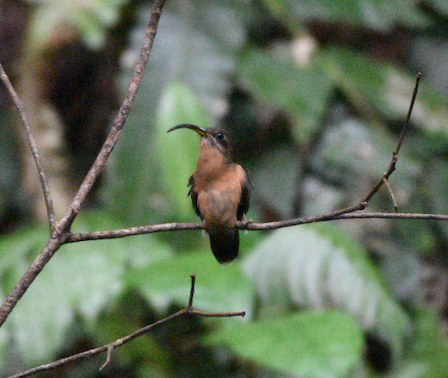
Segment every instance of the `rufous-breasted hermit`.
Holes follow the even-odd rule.
[[[201,136],[199,155],[196,170],[190,178],[188,185],[190,189],[188,195],[191,196],[193,206],[197,214],[203,221],[210,238],[210,243],[213,254],[220,263],[229,263],[237,257],[239,250],[239,237],[237,222],[243,219],[249,208],[251,189],[247,171],[240,165],[233,163],[231,159],[231,150],[227,133],[221,129],[211,128],[203,128],[189,124],[181,124],[168,130],[168,132],[181,129],[191,129]]]

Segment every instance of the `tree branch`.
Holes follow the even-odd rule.
[[[448,221],[448,215],[438,214],[410,213],[389,213],[385,212],[365,213],[360,213],[352,212],[353,207],[348,209],[350,210],[343,213],[339,211],[322,215],[305,217],[273,222],[259,223],[249,223],[245,221],[239,222],[238,228],[242,230],[256,231],[263,230],[270,230],[305,224],[345,219],[347,220],[354,219],[371,219],[378,218],[420,220],[431,220]],[[150,225],[109,231],[101,231],[70,234],[67,238],[66,243],[73,243],[85,241],[123,238],[131,236],[171,231],[200,230],[205,228],[202,223],[167,223],[163,224]]]
[[[128,90],[128,93],[122,105],[109,135],[98,156],[83,182],[68,211],[64,218],[54,226],[54,231],[51,238],[48,243],[8,296],[0,309],[0,328],[15,306],[38,275],[61,246],[65,244],[70,233],[70,228],[98,176],[100,175],[109,156],[113,149],[124,126],[136,95],[137,91],[142,80],[146,64],[149,58],[152,48],[163,6],[166,0],[157,0],[153,7],[150,20],[141,52],[140,57],[135,69],[133,78]],[[34,142],[31,146],[33,154],[37,154],[37,149]],[[43,169],[40,162],[39,174],[45,177]],[[27,130],[27,135],[31,135]],[[21,115],[25,114],[21,111]]]
[[[109,344],[96,348],[61,359],[48,364],[41,365],[21,373],[16,374],[6,378],[21,378],[33,375],[37,373],[56,369],[56,368],[67,364],[73,362],[107,352],[107,357],[105,362],[100,368],[100,370],[104,369],[111,360],[111,354],[113,350],[120,347],[130,341],[150,331],[154,328],[170,321],[176,318],[187,316],[218,317],[228,317],[245,316],[245,312],[213,313],[198,311],[193,308],[193,300],[195,289],[195,275],[191,275],[191,285],[189,301],[187,307],[167,317],[138,330]]]
[[[405,133],[409,124],[410,119],[415,102],[418,91],[419,84],[422,74],[419,72],[416,77],[416,82],[411,101],[407,116],[403,127],[395,150],[390,164],[386,172],[379,181],[372,189],[364,199],[362,202],[368,203],[371,199],[395,170],[399,152],[402,145],[404,139]]]
[[[71,225],[79,212],[87,197],[93,185],[102,172],[107,160],[114,148],[122,131],[144,75],[146,65],[149,59],[164,4],[167,0],[157,0],[154,5],[152,10],[151,17],[147,30],[140,56],[135,68],[131,84],[130,84],[126,98],[122,104],[111,131],[107,139],[95,161],[85,178],[78,191],[64,218],[58,223],[57,227],[60,231],[65,232],[69,231]]]
[[[1,63],[0,64],[0,75],[3,82],[9,93],[11,98],[19,113],[23,124],[28,142],[36,165],[44,196],[51,235],[53,235],[55,229],[56,221],[53,203],[47,178],[44,170],[43,165],[33,133],[31,126],[26,113],[24,110],[23,104],[8,77]]]

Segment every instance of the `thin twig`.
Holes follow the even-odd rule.
[[[422,75],[419,71],[416,76],[416,82],[413,93],[410,105],[405,122],[404,126],[402,129],[396,149],[394,152],[394,155],[398,155],[399,152],[403,142],[405,135],[405,133],[409,124],[411,116],[416,99],[418,93],[418,89],[419,85]]]
[[[361,213],[345,214],[334,218],[335,220],[342,219],[396,219],[419,220],[429,220],[448,221],[448,215],[433,214],[415,213],[386,213],[379,212],[375,213]]]
[[[45,247],[32,264],[27,270],[14,288],[9,294],[0,308],[0,327],[1,327],[18,302],[40,272],[45,266],[55,253],[66,240],[62,238],[59,239],[51,238]]]
[[[193,309],[193,301],[195,289],[195,281],[196,277],[195,274],[192,274],[191,277],[191,288],[189,300],[188,307],[188,311],[192,311]]]
[[[32,129],[23,105],[1,63],[0,64],[0,75],[3,82],[9,93],[11,98],[19,113],[23,124],[28,142],[36,165],[44,196],[51,235],[53,235],[55,229],[56,221],[53,203],[48,182],[40,155],[38,149],[36,141],[33,134]]]
[[[104,363],[99,369],[101,371],[110,363],[112,356],[113,347],[112,346],[108,346],[107,351],[106,361]]]
[[[101,173],[107,160],[115,145],[127,119],[130,110],[143,76],[144,70],[150,54],[157,29],[163,6],[166,0],[157,0],[153,7],[151,17],[141,52],[128,93],[123,103],[109,135],[98,156],[83,182],[68,211],[64,218],[55,225],[52,237],[36,259],[7,297],[0,309],[0,328],[15,306],[35,279],[59,248],[67,242],[71,225],[90,191],[95,181]],[[43,169],[39,172],[43,175]]]
[[[145,38],[139,59],[136,65],[131,83],[128,90],[127,96],[122,104],[111,131],[99,154],[80,187],[65,217],[58,223],[57,227],[65,232],[69,231],[71,225],[79,212],[87,197],[93,185],[102,172],[107,160],[114,148],[122,131],[144,75],[146,66],[149,58],[157,31],[159,20],[166,0],[157,0],[153,7],[150,21],[147,29]]]
[[[397,204],[396,198],[390,185],[388,180],[385,178],[383,178],[384,183],[386,186],[392,199],[395,211],[398,212],[399,208],[398,207],[398,202]]]
[[[416,77],[416,82],[411,101],[407,116],[403,127],[395,150],[393,153],[392,159],[387,171],[384,174],[379,182],[375,185],[362,202],[367,204],[374,195],[380,189],[384,183],[384,179],[388,179],[390,175],[394,172],[398,158],[398,154],[402,145],[404,139],[405,133],[408,127],[410,119],[415,102],[418,91],[419,84],[422,74],[418,73]]]
[[[48,364],[42,365],[14,375],[6,378],[21,378],[33,375],[40,372],[52,370],[72,362],[97,355],[102,353],[107,352],[106,362],[100,367],[100,370],[104,369],[109,363],[111,359],[111,354],[113,350],[142,335],[149,332],[154,328],[179,317],[192,315],[206,317],[230,317],[245,316],[245,312],[213,313],[200,311],[193,309],[193,298],[195,290],[195,275],[191,275],[191,286],[188,307],[177,312],[165,318],[155,322],[113,342],[103,346],[96,348],[61,359]]]

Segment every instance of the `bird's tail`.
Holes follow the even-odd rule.
[[[239,246],[239,236],[238,229],[228,228],[230,229],[214,229],[208,230],[209,235],[211,248],[214,255],[218,262],[222,264],[228,263],[234,260],[238,256]]]

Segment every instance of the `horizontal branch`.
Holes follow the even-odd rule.
[[[380,212],[376,213],[363,213],[345,214],[334,218],[335,220],[344,219],[397,219],[420,220],[431,220],[448,221],[448,215],[436,214],[414,213],[385,213]]]
[[[261,223],[254,223],[240,222],[238,229],[253,231],[266,230],[270,230],[305,224],[335,220],[372,219],[378,218],[418,220],[429,220],[448,221],[448,215],[416,213],[394,213],[376,212],[364,213],[357,212],[353,213],[344,213],[340,214],[332,213],[325,215],[306,217],[280,221]],[[150,225],[109,231],[101,231],[82,233],[75,233],[70,235],[66,242],[71,243],[93,240],[111,239],[122,238],[130,236],[147,234],[159,232],[195,230],[206,229],[202,223],[167,223],[163,224]]]

